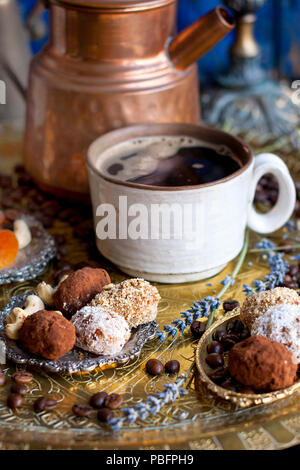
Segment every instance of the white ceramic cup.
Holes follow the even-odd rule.
[[[242,248],[246,226],[255,231],[264,234],[272,232],[282,227],[292,214],[296,199],[294,183],[284,162],[274,154],[264,153],[254,157],[250,148],[243,142],[231,135],[218,130],[198,125],[171,123],[133,126],[110,132],[102,136],[92,143],[88,150],[87,161],[91,197],[93,206],[95,230],[97,234],[101,218],[99,208],[105,204],[114,207],[117,215],[116,227],[117,237],[97,238],[97,246],[102,254],[129,275],[159,282],[173,283],[194,281],[210,277],[221,271],[227,263],[236,257]],[[203,140],[209,144],[221,144],[229,148],[239,159],[242,168],[229,176],[211,183],[196,186],[168,187],[148,186],[140,184],[118,181],[99,170],[99,164],[105,151],[115,145],[132,139],[153,136],[179,136],[188,136]],[[130,215],[137,215],[136,204],[150,214],[153,207],[164,204],[178,212],[183,211],[188,207],[190,216],[184,219],[184,236],[164,234],[165,227],[157,219],[151,220],[153,237],[135,239],[123,233],[119,234],[119,224],[123,221],[128,229],[131,220],[126,211],[132,206],[136,207]],[[253,205],[253,201],[257,184],[261,177],[268,173],[274,174],[279,184],[279,197],[274,207],[267,213],[258,213]],[[120,200],[127,204],[120,208]]]

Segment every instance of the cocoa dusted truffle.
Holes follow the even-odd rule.
[[[284,345],[263,336],[252,336],[245,340],[233,346],[229,353],[228,362],[228,369],[232,377],[242,384],[257,391],[265,392],[278,390],[292,385],[295,381],[297,370],[297,366],[293,361],[292,354]]]
[[[19,332],[19,338],[25,349],[32,353],[51,360],[57,360],[72,349],[76,340],[76,331],[74,325],[60,314],[60,313],[53,311],[40,310],[26,318]]]
[[[103,287],[111,282],[109,275],[104,269],[98,269],[86,267],[70,274],[59,286],[53,297],[56,308],[64,314],[67,318],[71,318],[74,314],[94,298],[98,294],[102,291]]]

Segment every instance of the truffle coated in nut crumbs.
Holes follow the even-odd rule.
[[[157,308],[160,298],[157,288],[153,286],[147,281],[143,279],[133,278],[135,279],[128,279],[118,284],[112,284],[105,286],[101,293],[97,295],[90,303],[91,306],[100,306],[105,309],[112,310],[125,318],[130,327],[137,327],[137,326],[154,320],[157,315]]]
[[[69,318],[94,298],[96,294],[100,293],[105,285],[109,284],[111,281],[107,272],[103,269],[85,267],[70,274],[58,287],[53,297],[56,308],[64,314],[68,318]]]
[[[25,349],[32,353],[50,360],[57,360],[71,350],[75,344],[76,336],[76,331],[74,325],[59,313],[54,311],[41,310],[26,318],[20,330],[19,337],[21,342]]]
[[[300,298],[295,290],[283,287],[276,287],[275,289],[260,292],[247,296],[241,307],[240,314],[240,318],[243,323],[251,330],[253,322],[259,317],[265,314],[265,313],[270,307],[281,304],[287,304],[300,305]]]

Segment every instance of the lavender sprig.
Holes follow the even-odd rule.
[[[281,285],[289,269],[289,264],[283,259],[284,253],[275,251],[279,248],[274,243],[267,239],[264,239],[255,245],[256,250],[259,252],[266,252],[267,259],[270,269],[270,273],[265,276],[263,280],[254,280],[251,287],[247,284],[243,285],[244,289],[243,290],[246,294],[246,296],[269,289],[272,289],[277,286]]]
[[[173,402],[178,398],[186,394],[187,390],[183,386],[186,382],[194,366],[193,364],[188,370],[186,374],[182,374],[174,383],[163,384],[164,389],[156,394],[147,397],[146,401],[138,403],[134,406],[121,409],[121,415],[118,416],[111,419],[108,424],[111,426],[113,431],[118,431],[125,425],[131,425],[139,420],[143,421],[149,416],[158,414],[165,405]],[[185,413],[181,413],[178,417],[178,419],[183,419],[186,417]]]

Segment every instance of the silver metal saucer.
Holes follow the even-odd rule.
[[[0,339],[5,343],[6,349],[6,358],[18,364],[23,364],[29,367],[37,369],[43,369],[49,372],[65,372],[69,373],[82,372],[87,372],[97,368],[108,368],[128,361],[139,355],[146,341],[154,337],[158,324],[154,321],[148,323],[132,330],[131,336],[121,352],[114,356],[98,356],[75,347],[68,353],[59,360],[49,360],[35,356],[23,350],[18,342],[10,339],[6,336],[5,329],[5,319],[11,312],[13,308],[23,306],[28,295],[32,294],[32,292],[27,292],[12,297],[11,300],[4,309],[0,313]]]
[[[38,237],[33,236],[30,244],[26,247],[20,250],[14,262],[7,267],[0,270],[0,285],[16,282],[22,282],[36,277],[44,271],[49,261],[55,257],[56,253],[56,246],[54,238],[44,229],[41,223],[31,216],[23,215],[22,217],[26,222],[30,229],[35,228],[40,232],[40,236]]]

